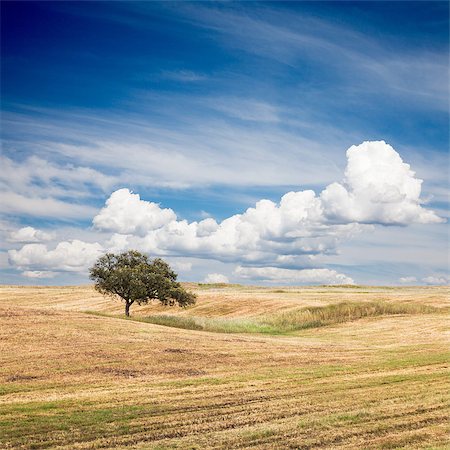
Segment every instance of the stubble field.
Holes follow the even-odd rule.
[[[357,287],[273,288],[233,286],[193,286],[199,297],[197,305],[187,309],[176,309],[153,305],[132,307],[132,319],[124,319],[121,303],[100,297],[91,287],[0,287],[0,448],[56,448],[75,449],[106,448],[197,449],[366,448],[444,448],[448,446],[449,385],[448,316],[450,304],[448,287],[380,288]]]

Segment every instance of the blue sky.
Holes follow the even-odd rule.
[[[1,266],[3,282],[57,284],[85,282],[89,262],[101,252],[123,247],[113,246],[111,238],[171,260],[184,280],[225,279],[235,282],[287,283],[330,282],[346,279],[359,283],[382,284],[448,282],[448,223],[422,215],[422,210],[431,210],[442,219],[448,218],[448,49],[448,2],[195,2],[2,2],[2,157],[4,169],[0,179],[2,202],[2,235]],[[256,218],[239,215],[236,225],[199,231],[196,224],[209,218],[219,223],[252,207],[263,198],[278,204],[285,193],[314,190],[323,212],[319,219],[311,213],[306,223],[297,217],[306,200],[297,196],[296,207],[262,212],[263,206],[257,208]],[[350,183],[345,168],[377,183],[389,171],[394,151],[416,174],[408,176],[401,161],[382,184],[365,186],[368,192],[381,189],[369,212],[357,177]],[[340,182],[359,205],[327,203],[327,186]],[[141,224],[170,207],[177,219],[154,230]],[[367,141],[385,141],[392,150],[379,144],[360,149],[358,159],[347,159],[346,150]],[[95,220],[114,191],[129,189],[102,217]],[[413,178],[422,180],[420,198],[409,190]],[[370,156],[372,174],[368,176],[360,167]],[[392,188],[404,195],[402,200],[391,199]],[[174,226],[183,239],[175,245]],[[256,238],[243,235],[250,225]],[[150,201],[160,204],[159,210],[148,207]],[[124,216],[119,224],[116,207]],[[416,213],[405,212],[414,203]]]

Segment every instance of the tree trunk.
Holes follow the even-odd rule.
[[[130,311],[131,302],[127,301],[126,300],[125,307],[125,314],[128,318],[130,315],[129,309]]]

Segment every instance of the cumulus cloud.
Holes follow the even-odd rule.
[[[133,218],[127,207],[109,208],[110,202],[94,220],[95,225],[123,232],[128,231],[133,233],[119,239],[129,248],[139,248],[151,254],[166,256],[189,256],[214,259],[226,262],[243,261],[249,263],[285,265],[310,265],[309,256],[335,252],[337,244],[343,239],[362,230],[360,224],[340,224],[326,223],[319,200],[312,191],[292,192],[285,195],[278,204],[268,200],[261,200],[252,208],[247,209],[244,213],[232,216],[219,223],[210,218],[190,223],[184,220],[171,219],[173,212],[169,210],[161,210],[158,205],[136,199],[134,194],[122,189],[120,204],[127,205],[130,198],[134,204],[130,211],[139,210],[138,217]],[[145,220],[147,211],[149,216],[154,211],[153,221]],[[114,237],[115,242],[120,238]]]
[[[36,229],[30,226],[29,226],[18,229],[20,230],[11,231],[8,238],[8,241],[13,242],[29,243],[36,242],[47,241],[51,239],[51,235],[45,232]]]
[[[141,200],[139,194],[135,194],[127,189],[119,189],[112,194],[106,202],[106,205],[94,219],[93,223],[95,227],[101,230],[111,231],[122,234],[132,234],[144,236],[147,233],[171,222],[176,220],[176,214],[170,209],[163,209],[156,203]]]
[[[229,283],[229,281],[228,277],[222,274],[218,273],[211,273],[207,275],[203,281],[205,283]]]
[[[389,225],[406,225],[414,223],[434,223],[443,221],[434,212],[423,207],[420,197],[422,183],[394,149],[382,140],[350,147],[347,152],[348,162],[343,183],[334,183],[328,186],[318,195],[312,190],[289,192],[282,196],[278,203],[263,199],[242,213],[234,215],[220,222],[210,217],[194,222],[179,220],[173,210],[162,208],[159,204],[143,200],[136,194],[127,189],[116,190],[108,199],[105,206],[93,219],[94,229],[114,233],[102,246],[75,241],[61,243],[52,251],[42,245],[28,244],[18,251],[10,251],[10,259],[16,266],[51,271],[60,264],[61,270],[81,270],[103,251],[122,251],[129,248],[136,248],[154,255],[168,257],[187,256],[242,264],[240,276],[264,276],[270,278],[270,274],[299,283],[353,283],[351,279],[334,271],[312,268],[316,256],[336,253],[340,242],[376,224]],[[288,269],[304,269],[291,272],[282,272]],[[71,258],[80,252],[81,258]]]
[[[11,263],[20,269],[30,269],[34,271],[41,271],[41,269],[60,271],[65,271],[78,272],[85,271],[104,251],[103,247],[98,243],[88,243],[78,240],[60,242],[53,250],[49,250],[45,244],[26,244],[19,250],[9,250],[9,259]]]
[[[268,282],[282,283],[315,284],[333,284],[337,285],[348,284],[354,284],[353,279],[334,270],[326,269],[309,269],[297,270],[272,267],[245,267],[239,266],[234,271],[235,275],[241,278],[246,279],[258,280]]]
[[[141,200],[138,194],[134,194],[125,188],[113,193],[102,210],[94,219],[94,225],[99,229],[112,231],[129,236],[128,244],[158,255],[185,255],[217,259],[226,262],[241,261],[250,264],[277,266],[310,265],[310,256],[335,252],[339,243],[364,229],[369,224],[404,225],[412,223],[430,223],[443,221],[435,213],[422,207],[420,199],[421,183],[392,147],[383,141],[376,141],[353,146],[347,151],[348,163],[343,183],[334,183],[325,188],[319,196],[312,190],[285,193],[278,204],[269,200],[261,200],[241,214],[237,214],[218,223],[212,218],[190,223],[184,220],[178,220],[172,209],[162,209],[158,204]]]
[[[432,275],[434,276],[429,276],[422,279],[423,282],[430,285],[445,285],[450,284],[450,276],[446,275]]]
[[[117,233],[114,233],[111,237],[106,243],[105,246],[108,250],[110,252],[115,253],[119,253],[125,251],[129,246],[129,237],[130,236]]]
[[[331,183],[320,195],[326,217],[342,222],[377,223],[388,225],[407,225],[413,223],[436,223],[444,221],[433,212],[422,207],[420,197],[422,180],[416,178],[409,165],[403,162],[399,154],[388,144],[383,141],[373,141],[350,147],[347,151],[348,162],[343,183]]]
[[[35,278],[39,279],[44,278],[52,278],[56,276],[58,272],[44,271],[23,271],[21,275],[28,278]]]
[[[408,276],[406,277],[401,277],[399,280],[400,283],[404,284],[413,283],[417,282],[417,278],[413,276]]]

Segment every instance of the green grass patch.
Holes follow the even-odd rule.
[[[263,323],[283,332],[295,331],[354,321],[366,317],[375,317],[389,315],[418,314],[436,313],[438,309],[430,306],[410,303],[393,303],[381,302],[344,302],[316,307],[309,307],[296,310],[292,310],[266,317],[262,319]]]
[[[30,402],[19,405],[1,405],[0,410],[0,447],[3,438],[3,443],[12,442],[19,444],[28,444],[38,435],[42,440],[40,448],[49,446],[50,442],[55,443],[56,434],[66,434],[64,440],[69,443],[71,439],[67,433],[72,432],[74,441],[93,439],[100,434],[109,432],[116,436],[128,433],[136,420],[142,417],[150,417],[165,413],[165,406],[149,404],[102,407],[90,402],[54,401],[52,402]],[[78,434],[73,432],[77,430],[84,430],[81,440]]]
[[[132,320],[137,320],[143,322],[172,327],[185,329],[225,333],[254,333],[279,334],[284,332],[269,324],[263,323],[251,319],[231,318],[211,318],[192,316],[153,315],[142,318],[132,318]]]
[[[224,333],[256,333],[278,335],[288,334],[305,329],[315,328],[358,320],[363,318],[394,315],[438,313],[443,310],[430,306],[412,303],[393,303],[381,302],[344,302],[323,306],[302,308],[255,318],[222,318],[191,316],[163,315],[153,315],[144,317],[134,316],[125,319],[184,329]],[[104,316],[109,316],[103,313],[86,311],[86,313]],[[123,318],[125,316],[114,316]]]
[[[419,367],[433,365],[445,365],[450,359],[450,351],[444,347],[440,349],[422,347],[420,348],[407,346],[403,348],[397,349],[391,351],[384,349],[382,353],[383,357],[383,368],[391,370],[402,369],[406,367]]]
[[[255,441],[256,441],[267,438],[273,436],[277,434],[277,430],[270,428],[260,428],[260,429],[245,431],[241,433],[242,438],[248,443]]]

